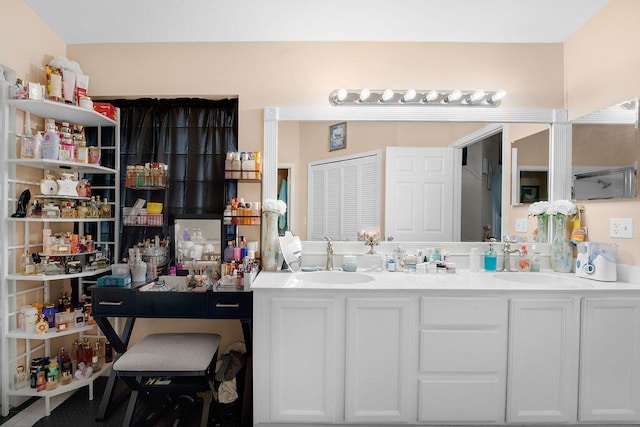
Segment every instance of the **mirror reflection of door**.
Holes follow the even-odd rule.
[[[461,203],[460,226],[460,241],[482,241],[494,237],[501,241],[501,226],[502,214],[501,210],[502,190],[502,132],[492,135],[476,140],[462,149]]]

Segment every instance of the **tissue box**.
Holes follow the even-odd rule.
[[[577,255],[575,269],[576,276],[602,281],[617,281],[616,265],[617,251],[617,245],[604,243],[590,242],[580,242],[577,246]]]
[[[128,287],[131,283],[131,275],[121,276],[112,275],[108,275],[104,276],[98,278],[97,283],[98,287]]]

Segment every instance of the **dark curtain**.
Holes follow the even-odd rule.
[[[213,100],[180,98],[176,99],[157,99],[115,100],[107,101],[120,108],[120,169],[121,201],[123,206],[132,206],[139,196],[148,201],[160,201],[164,203],[163,213],[165,222],[163,230],[145,230],[138,227],[123,227],[120,255],[125,255],[128,248],[147,238],[153,238],[155,234],[168,235],[168,218],[178,215],[205,216],[217,215],[221,217],[224,209],[224,162],[227,151],[238,151],[238,99]],[[126,165],[143,165],[151,162],[168,164],[169,188],[165,192],[150,191],[142,196],[125,188]]]

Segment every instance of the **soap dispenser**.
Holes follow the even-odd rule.
[[[493,243],[489,243],[489,251],[486,252],[484,256],[484,267],[485,271],[496,271],[497,265],[497,255],[494,249],[493,248]]]

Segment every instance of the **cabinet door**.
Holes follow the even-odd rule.
[[[415,315],[411,316],[411,300],[403,298],[347,298],[346,351],[345,418],[347,422],[408,422],[408,374],[411,363],[408,347],[409,340],[417,322]]]
[[[640,299],[635,298],[621,299],[608,298],[598,299],[587,298],[583,300],[583,320],[580,373],[580,420],[592,422],[640,422]]]
[[[576,299],[565,299],[525,300],[513,299],[510,305],[510,314],[507,418],[507,422],[573,422],[577,417],[578,350],[579,336],[579,311]]]
[[[507,298],[430,297],[421,299],[420,359],[418,381],[419,392],[418,407],[418,422],[465,423],[469,422],[504,423],[505,409],[507,334]]]
[[[271,421],[292,422],[331,422],[335,421],[336,371],[337,352],[336,341],[336,300],[329,298],[273,298],[271,302],[270,340],[271,356],[270,368],[271,378],[270,396],[271,400]]]

